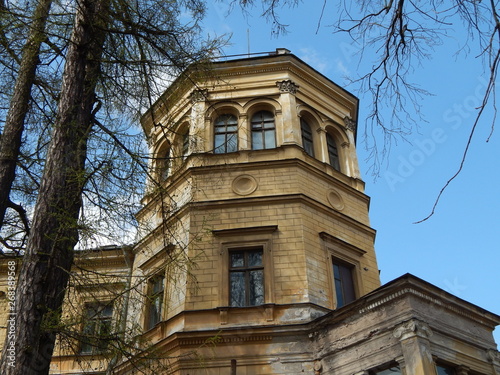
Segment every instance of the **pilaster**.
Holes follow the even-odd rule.
[[[398,338],[402,347],[406,375],[437,375],[435,365],[432,356],[429,339],[432,336],[432,332],[426,323],[415,319],[411,319],[397,327],[393,333],[394,337]]]
[[[301,132],[299,119],[297,115],[297,104],[295,95],[299,87],[292,80],[285,80],[276,82],[280,92],[280,101],[282,108],[282,144],[292,144],[301,145]]]

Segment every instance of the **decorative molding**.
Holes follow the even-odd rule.
[[[414,337],[420,337],[428,339],[431,337],[433,333],[427,323],[415,319],[411,319],[394,329],[393,334],[394,337],[403,340]]]
[[[321,239],[328,243],[340,246],[341,247],[346,248],[356,253],[357,255],[362,256],[367,253],[366,252],[366,251],[359,248],[326,232],[322,231],[324,232],[319,232],[319,235]]]
[[[257,335],[255,336],[244,333],[240,334],[242,335],[237,335],[229,337],[219,337],[216,342],[219,344],[227,344],[245,342],[249,342],[272,341],[274,338],[274,336],[268,335]],[[201,346],[207,343],[207,338],[184,338],[179,340],[179,346]]]
[[[274,320],[274,304],[270,304],[268,305],[264,305],[264,313],[266,320],[266,321],[270,322]]]
[[[152,269],[154,274],[156,272],[163,267],[166,261],[168,253],[175,248],[175,244],[168,244],[157,252],[151,255],[146,253],[147,259],[141,264],[137,267],[144,271],[148,270],[150,273]]]
[[[498,350],[492,349],[488,349],[487,352],[487,357],[490,362],[497,365],[500,365],[500,353]]]
[[[223,325],[227,324],[228,322],[228,308],[219,308],[219,312],[220,324]]]
[[[330,189],[327,193],[327,199],[331,206],[335,209],[339,211],[340,211],[345,207],[344,202],[341,195],[335,190],[334,189]]]
[[[320,360],[315,360],[313,365],[314,375],[320,375],[322,372],[322,368],[323,370],[322,364]]]
[[[300,87],[291,80],[285,80],[283,81],[277,81],[276,83],[281,93],[287,93],[296,94],[299,88]]]
[[[469,375],[470,369],[470,368],[466,366],[460,365],[455,368],[455,371],[456,375]]]
[[[246,174],[240,175],[235,178],[232,183],[231,186],[233,192],[238,195],[244,196],[252,194],[258,187],[258,182],[253,176]]]
[[[346,129],[352,131],[353,133],[356,129],[356,123],[353,119],[348,116],[344,117],[344,125]]]
[[[208,90],[206,89],[197,89],[199,90],[195,90],[191,93],[190,98],[192,103],[202,102],[208,99]]]
[[[480,322],[483,324],[487,324],[475,314],[474,315],[462,308],[459,308],[449,303],[446,303],[444,300],[433,297],[431,293],[427,294],[418,289],[411,287],[407,287],[394,292],[391,294],[379,299],[360,309],[358,313],[363,314],[367,312],[380,306],[390,302],[398,298],[404,297],[407,295],[413,295],[417,297],[421,298],[437,306],[440,306],[454,312],[459,315],[471,320]]]
[[[249,234],[266,233],[270,233],[274,232],[278,229],[278,225],[270,225],[268,226],[252,227],[248,227],[229,229],[212,230],[213,235],[218,236],[232,236],[242,234]]]
[[[400,368],[403,372],[403,375],[405,372],[406,364],[404,356],[399,356],[401,357],[397,357],[395,360],[398,364]]]

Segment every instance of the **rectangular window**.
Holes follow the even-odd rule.
[[[242,250],[234,250],[229,252],[229,292],[230,306],[237,307],[252,306],[264,304],[264,278],[263,255],[263,250],[260,246],[259,248],[254,248]]]
[[[146,322],[146,329],[148,330],[152,328],[159,322],[162,320],[162,309],[164,297],[164,275],[158,275],[151,278],[148,283],[147,301]]]
[[[102,353],[106,351],[112,338],[111,336],[112,330],[112,319],[113,307],[111,303],[107,304],[101,303],[92,303],[85,306],[84,316],[85,322],[82,333],[80,352],[83,354],[95,354]]]
[[[355,300],[356,300],[354,283],[352,271],[353,266],[343,262],[333,259],[333,264],[334,284],[337,304],[336,307],[339,308]]]

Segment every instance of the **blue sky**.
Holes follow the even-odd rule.
[[[499,286],[500,282],[499,220],[500,206],[500,173],[496,161],[500,159],[500,129],[496,130],[486,143],[491,127],[491,112],[482,121],[474,138],[463,171],[444,193],[434,215],[422,224],[412,224],[428,215],[440,190],[458,168],[476,110],[485,87],[485,76],[480,59],[474,57],[474,53],[454,55],[465,39],[462,24],[453,25],[448,38],[433,53],[431,58],[415,69],[412,79],[434,95],[422,99],[422,113],[425,119],[418,131],[393,146],[387,162],[382,167],[379,178],[375,179],[369,173],[370,162],[362,137],[358,137],[358,151],[360,166],[366,185],[366,192],[371,198],[370,214],[372,227],[377,230],[376,251],[383,284],[408,272],[493,313],[500,314]],[[371,98],[358,92],[355,86],[347,86],[346,76],[353,77],[373,62],[373,52],[367,50],[361,64],[356,54],[359,50],[346,35],[334,34],[328,25],[334,22],[335,8],[327,7],[318,29],[323,1],[312,1],[293,9],[282,9],[281,22],[290,25],[288,35],[271,37],[271,26],[260,16],[261,10],[257,5],[245,17],[237,7],[228,16],[229,0],[209,2],[208,16],[203,26],[212,34],[232,34],[231,43],[224,51],[227,55],[272,51],[278,48],[285,48],[337,83],[345,87],[360,98],[360,115],[358,127],[362,131]],[[496,341],[500,343],[500,328],[495,333]]]

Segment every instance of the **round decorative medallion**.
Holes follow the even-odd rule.
[[[240,175],[233,180],[232,184],[232,188],[233,192],[239,195],[248,195],[252,193],[257,189],[258,185],[256,180],[253,176],[247,175]]]
[[[332,207],[339,211],[343,209],[344,207],[344,203],[342,198],[335,190],[331,190],[327,193],[327,197],[328,201]]]

